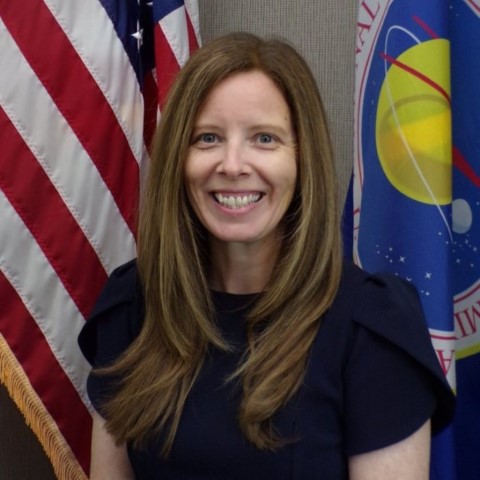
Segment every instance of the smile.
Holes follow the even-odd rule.
[[[255,193],[247,195],[223,195],[220,193],[216,193],[212,196],[214,196],[215,200],[223,206],[232,209],[238,209],[243,208],[253,203],[258,202],[261,197],[261,193]]]

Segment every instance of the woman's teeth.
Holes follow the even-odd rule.
[[[213,195],[217,201],[222,205],[228,208],[235,209],[243,208],[252,203],[257,202],[260,198],[260,193],[245,195],[241,196],[223,195],[221,193],[217,193]]]

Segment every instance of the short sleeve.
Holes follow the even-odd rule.
[[[454,408],[454,397],[441,369],[432,345],[416,290],[409,284],[389,275],[370,276],[363,286],[354,313],[354,331],[352,345],[345,371],[345,429],[347,454],[352,455],[375,450],[395,443],[408,437],[431,418],[433,434],[440,431],[451,421]]]
[[[114,362],[129,346],[138,335],[141,327],[143,316],[143,302],[136,271],[135,262],[131,261],[113,271],[108,280],[90,316],[80,333],[78,341],[82,352],[91,365],[95,368],[107,366]],[[102,402],[111,393],[115,383],[115,378],[90,372],[87,382],[87,392],[92,403],[96,410],[100,410]]]

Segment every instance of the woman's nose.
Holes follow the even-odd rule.
[[[229,177],[235,178],[243,174],[246,174],[248,170],[245,160],[245,154],[244,149],[240,143],[234,142],[227,142],[222,152],[222,156],[217,171]]]

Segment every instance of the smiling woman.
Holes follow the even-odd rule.
[[[423,480],[428,478],[430,428],[438,432],[452,416],[453,398],[431,346],[416,293],[409,284],[385,275],[370,275],[342,261],[334,162],[322,104],[313,76],[303,58],[287,43],[239,33],[216,39],[193,55],[175,81],[158,129],[140,219],[138,259],[118,268],[112,275],[90,319],[80,336],[80,346],[94,367],[87,386],[96,413],[92,441],[92,478],[186,479],[205,478],[377,480],[386,478]]]

